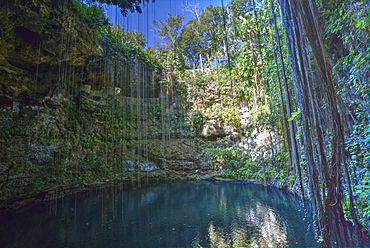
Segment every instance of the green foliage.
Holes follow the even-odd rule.
[[[357,207],[359,214],[360,221],[366,226],[367,226],[370,220],[370,153],[370,124],[366,125],[362,123],[355,125],[354,130],[349,138],[346,143],[346,150],[351,154],[350,166],[352,173],[352,179],[355,187],[354,193],[356,198],[355,204]]]
[[[301,112],[300,108],[297,108],[299,109],[295,112],[291,113],[291,118],[290,118],[286,121],[293,121]]]
[[[354,166],[358,166],[362,168],[365,168],[370,169],[370,124],[366,125],[362,123],[362,124],[355,125],[355,128],[350,137],[346,143],[346,148],[349,152],[351,155],[351,165]]]
[[[324,24],[326,41],[326,45],[334,65],[333,70],[333,74],[337,82],[337,88],[339,93],[349,107],[351,112],[355,115],[358,121],[366,119],[367,114],[368,102],[362,100],[370,97],[370,89],[368,85],[370,78],[370,65],[368,62],[370,59],[370,53],[368,44],[370,29],[370,18],[366,9],[366,2],[334,1],[330,1],[324,1],[320,2],[320,7],[322,18],[327,20]]]
[[[241,167],[245,162],[244,155],[242,151],[236,149],[230,148],[228,149],[224,147],[213,147],[209,148],[205,148],[200,155],[199,158],[204,168],[214,169],[218,169],[225,168],[231,170],[235,170]]]
[[[362,172],[362,178],[361,183],[355,186],[355,191],[354,193],[357,198],[356,204],[355,204],[358,210],[359,219],[365,227],[369,227],[370,217],[370,170],[365,168]]]
[[[46,182],[45,180],[39,177],[31,179],[31,182],[30,180],[29,184],[33,189],[42,189],[44,186]]]
[[[218,120],[222,126],[232,126],[238,128],[239,128],[241,124],[240,123],[239,110],[234,106],[229,106],[222,108],[219,107],[215,105],[212,105],[207,112],[208,115],[216,115]]]
[[[276,67],[276,47],[269,24],[271,17],[268,1],[261,1],[261,5],[248,0],[233,0],[227,8],[209,6],[195,19],[188,22],[183,28],[180,36],[173,42],[178,34],[170,29],[163,33],[172,45],[170,49],[158,49],[158,57],[178,81],[185,82],[186,87],[188,122],[190,126],[199,132],[207,121],[211,120],[222,126],[232,126],[236,130],[241,130],[248,136],[255,130],[271,130],[283,133],[286,113],[282,113],[282,98],[278,78],[281,73]],[[200,157],[204,168],[224,168],[222,173],[241,178],[256,178],[265,180],[276,178],[290,183],[297,177],[288,173],[290,170],[288,152],[283,150],[276,151],[276,147],[264,147],[265,151],[274,151],[275,157],[264,157],[257,159],[245,159],[245,152],[226,146],[216,147],[205,147]],[[241,124],[241,114],[245,115],[246,110],[250,114],[247,121],[243,119],[243,130]],[[163,21],[162,28],[169,23]],[[230,55],[232,59],[229,64],[227,60]],[[181,71],[185,68],[191,69],[187,71]],[[286,49],[282,48],[287,57]],[[295,118],[299,113],[293,113]],[[240,111],[242,105],[245,110]],[[286,142],[282,138],[281,143]]]
[[[194,128],[196,132],[197,133],[198,133],[203,129],[204,123],[204,117],[202,111],[198,110],[193,110],[188,113],[188,124],[189,126]]]
[[[286,166],[289,158],[287,152],[279,152],[274,158],[269,158],[251,159],[245,151],[235,147],[229,147],[226,141],[219,140],[215,146],[205,143],[202,145],[203,149],[198,158],[200,161],[203,168],[210,169],[220,170],[223,177],[231,177],[240,180],[257,180],[265,182],[276,179],[281,181],[284,186],[293,185],[293,184],[297,176]]]
[[[142,13],[141,4],[145,2],[150,0],[87,0],[87,2],[97,2],[110,5],[114,5],[120,8],[121,12],[123,15],[127,15],[127,10],[130,10],[130,12],[135,12]],[[153,0],[152,0],[153,2],[155,1]]]
[[[124,32],[124,28],[118,25],[112,26],[106,26],[103,30],[102,35],[104,42],[108,49],[108,53],[110,57],[114,59],[121,60],[128,63],[132,63],[138,59],[142,62],[148,66],[148,69],[153,70],[160,68],[159,62],[154,56],[153,52],[150,50],[142,50],[146,44],[145,36],[140,33],[136,31],[132,31]]]
[[[108,19],[103,12],[101,7],[100,7],[93,5],[89,6],[83,3],[83,1],[77,0],[73,0],[72,3],[73,8],[76,10],[81,20],[91,26],[92,26],[92,28],[95,32],[96,39],[99,41],[102,36],[104,32],[104,28],[110,25]]]
[[[370,54],[368,42],[370,31],[370,18],[367,11],[365,2],[339,1],[329,1],[319,1],[320,12],[325,33],[325,44],[333,64],[333,74],[337,84],[337,90],[346,108],[347,114],[351,116],[351,120],[348,125],[352,125],[352,130],[346,142],[346,148],[350,155],[349,165],[355,198],[355,205],[360,220],[364,226],[368,226],[370,216],[369,193],[370,145],[370,125],[369,104],[370,90],[369,86],[370,74]],[[346,209],[349,209],[349,202],[347,199],[344,203]]]
[[[101,7],[100,7],[93,5],[89,6],[83,3],[82,1],[75,0],[71,2],[73,7],[77,12],[81,20],[81,21],[85,22],[90,25],[91,25],[95,28],[101,29],[101,28],[106,26],[110,24],[109,23],[108,19],[104,14]]]
[[[153,26],[158,32],[157,36],[163,39],[166,42],[162,45],[167,49],[175,47],[175,43],[181,33],[181,29],[183,28],[183,24],[182,21],[184,17],[182,14],[173,15],[169,13],[168,15],[168,19],[162,19],[158,21],[154,20],[153,21]]]
[[[218,123],[225,126],[232,126],[238,128],[240,127],[239,107],[241,103],[234,97],[237,93],[230,84],[229,72],[224,68],[211,68],[209,74],[205,74],[198,71],[194,71],[192,76],[186,78],[187,92],[187,102],[197,104],[197,106],[189,106],[191,109],[196,107],[198,112],[202,112],[204,123],[209,118],[217,118]]]
[[[226,8],[222,7],[214,7],[212,5],[205,7],[197,18],[188,22],[183,29],[181,35],[177,41],[176,45],[182,50],[189,68],[199,69],[205,67],[210,68],[214,64],[220,65],[222,63],[227,63],[228,57],[228,48],[231,41],[228,37],[226,24],[227,20],[226,13]]]
[[[101,7],[90,4],[86,4],[87,1],[75,0],[71,2],[73,7],[76,10],[81,20],[92,27],[95,35],[95,39],[98,44],[105,44],[107,48],[110,57],[114,59],[119,59],[126,62],[133,62],[138,58],[144,63],[148,65],[152,68],[159,68],[159,63],[149,51],[144,51],[143,49],[146,44],[145,36],[137,31],[132,31],[124,32],[124,27],[117,25],[112,26],[103,12]],[[131,2],[122,1],[123,6],[133,6],[137,3],[130,1]],[[112,4],[120,5],[119,1],[102,1],[104,2]]]

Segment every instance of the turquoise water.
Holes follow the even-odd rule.
[[[306,212],[297,198],[275,189],[252,184],[215,181],[178,181],[176,182],[165,182],[153,185],[146,185],[139,188],[111,188],[79,194],[52,201],[47,201],[21,213],[7,215],[0,218],[0,247],[6,247],[239,247],[243,246],[262,247],[298,247],[317,246],[310,224],[313,220],[304,217]],[[313,215],[309,212],[305,215]]]

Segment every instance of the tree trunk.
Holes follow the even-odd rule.
[[[349,233],[342,206],[343,195],[342,188],[343,175],[342,166],[348,166],[343,159],[344,149],[344,137],[343,126],[340,111],[340,102],[332,80],[331,67],[324,47],[322,31],[318,21],[317,9],[315,0],[301,0],[289,1],[279,0],[284,19],[284,25],[287,31],[288,50],[291,55],[291,65],[294,81],[297,102],[302,110],[303,142],[305,146],[305,154],[309,175],[310,191],[316,217],[318,234],[324,247],[338,246],[362,246],[361,232],[356,232],[357,240],[351,240],[353,236]],[[356,216],[354,221],[358,223]]]
[[[275,30],[275,36],[278,48],[279,54],[280,63],[283,77],[284,84],[285,100],[285,106],[287,113],[283,116],[286,118],[289,114],[293,112],[291,105],[291,100],[286,73],[284,62],[283,55],[280,42],[280,38],[278,29],[277,24],[273,1],[271,1],[271,8],[273,19],[274,26]],[[303,199],[304,197],[304,192],[302,176],[299,158],[297,141],[295,135],[296,137],[295,127],[293,121],[289,121],[289,135],[291,147],[290,154],[292,168],[294,168],[299,178],[300,188]]]

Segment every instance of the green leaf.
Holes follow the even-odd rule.
[[[298,108],[297,112],[294,112],[290,114],[294,117],[300,114],[301,112],[300,108]]]
[[[291,116],[293,116],[286,121],[293,121],[294,120],[296,116],[298,116],[301,112],[300,108],[297,108],[299,109],[295,112],[291,113]]]

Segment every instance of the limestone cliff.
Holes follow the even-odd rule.
[[[212,82],[207,82],[208,88],[201,92],[203,97],[191,102],[190,113],[180,107],[179,97],[163,86],[162,70],[141,57],[142,51],[119,51],[107,37],[97,37],[94,26],[82,20],[71,1],[38,0],[34,1],[3,1],[0,7],[2,22],[0,26],[0,207],[16,206],[19,200],[41,198],[56,194],[61,189],[84,189],[92,184],[101,185],[108,181],[131,179],[135,180],[200,173],[217,170],[222,167],[212,165],[212,159],[199,156],[206,143],[200,139],[207,140],[207,147],[222,146],[218,139],[227,137],[227,146],[234,145],[252,158],[264,155],[264,150],[259,148],[266,144],[263,140],[256,144],[243,137],[242,129],[252,125],[237,116],[239,111],[230,112],[221,108],[212,108],[206,117],[201,114],[207,101],[217,95],[212,88]],[[192,94],[190,84],[187,93]]]
[[[70,1],[39,0],[35,1],[3,1],[0,8],[1,23],[0,28],[0,200],[2,206],[16,200],[47,191],[50,195],[59,188],[83,187],[90,182],[99,183],[110,179],[139,178],[150,172],[160,174],[170,169],[197,170],[196,158],[197,146],[183,130],[176,131],[175,126],[180,122],[178,115],[166,96],[160,93],[158,83],[161,75],[134,55],[135,60],[128,62],[123,56],[107,56],[109,50],[104,41],[97,42],[92,27],[81,21]],[[170,145],[174,147],[171,151],[167,149]]]

